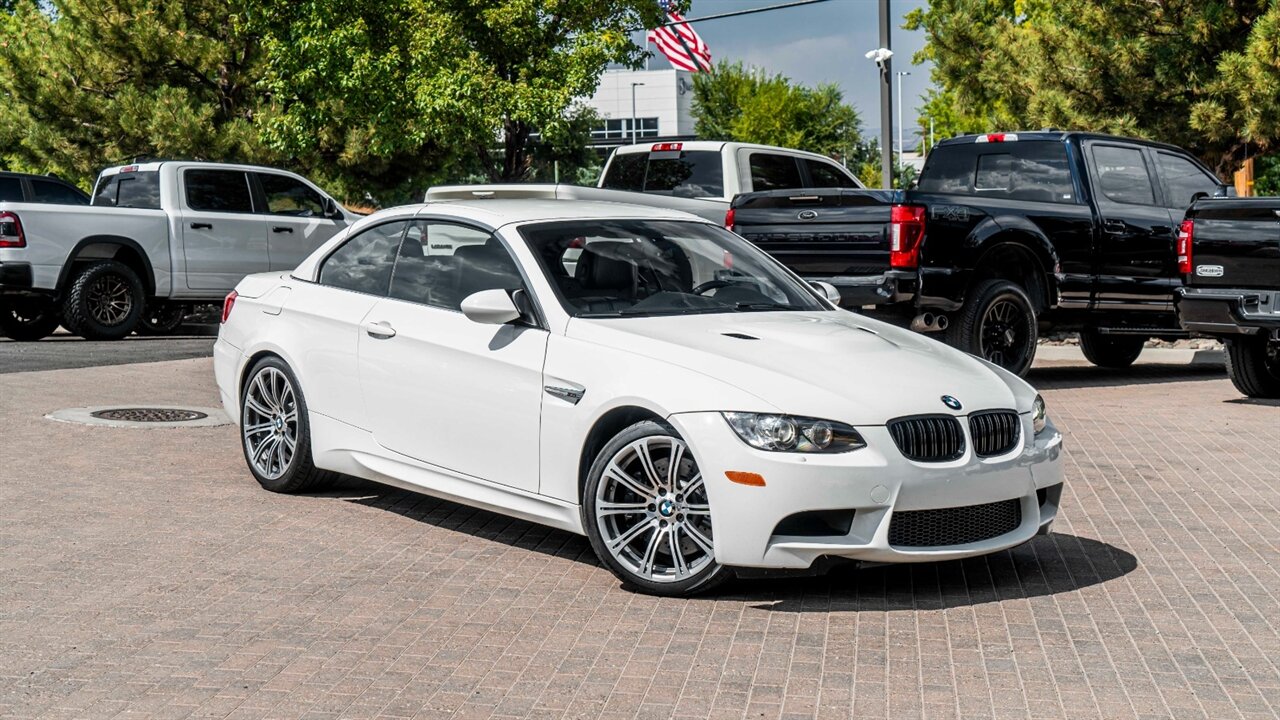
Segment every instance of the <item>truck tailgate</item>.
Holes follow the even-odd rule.
[[[817,278],[882,274],[889,269],[889,223],[894,191],[823,188],[798,190],[779,190],[741,194],[733,200],[733,230],[773,256],[802,276]]]
[[[1280,290],[1280,205],[1280,198],[1228,198],[1200,200],[1187,213],[1194,223],[1192,251],[1192,271],[1186,279],[1190,287],[1214,287]]]

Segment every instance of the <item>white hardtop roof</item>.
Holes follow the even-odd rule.
[[[753,149],[811,156],[831,160],[821,154],[789,148],[750,143],[719,141],[654,141],[656,142],[629,144],[617,147],[614,153],[619,154],[648,153],[656,145],[680,145],[681,151],[707,151],[720,152],[724,150],[735,151],[739,149]]]
[[[393,208],[404,214],[437,214],[475,222],[496,228],[510,224],[551,220],[598,219],[653,219],[709,222],[704,219],[689,213],[652,206],[612,202],[545,199],[478,199],[474,200],[444,200]]]
[[[101,171],[100,175],[111,175],[116,174],[129,167],[133,172],[150,171],[156,171],[165,165],[180,165],[184,167],[195,167],[255,171],[274,172],[296,174],[291,171],[273,167],[232,163],[201,161],[173,160],[158,160],[152,161],[119,165],[106,168]]]

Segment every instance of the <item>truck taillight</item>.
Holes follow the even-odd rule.
[[[1179,273],[1189,275],[1192,271],[1192,247],[1194,235],[1194,220],[1185,218],[1181,223],[1176,242],[1176,253]]]
[[[21,248],[26,247],[25,237],[19,217],[14,212],[0,212],[0,248]]]
[[[672,143],[656,143],[651,146],[651,152],[678,152],[682,150],[683,144],[679,142]]]
[[[724,221],[724,227],[730,231],[734,231],[735,221],[735,210],[731,206],[726,213]]]
[[[925,232],[926,207],[907,205],[893,205],[891,209],[890,236],[890,267],[897,269],[916,269],[919,264],[919,252]]]
[[[238,296],[237,292],[233,290],[225,297],[221,317],[220,323],[225,324],[228,320]]]

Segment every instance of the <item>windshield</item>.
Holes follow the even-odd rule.
[[[575,317],[661,316],[682,314],[826,309],[807,286],[793,278],[761,251],[722,228],[701,223],[677,221],[595,220],[532,224],[520,228],[520,232],[537,257],[567,311]]]

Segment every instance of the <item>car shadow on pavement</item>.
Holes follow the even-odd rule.
[[[1251,405],[1270,407],[1280,407],[1280,399],[1272,399],[1245,397],[1240,397],[1227,400],[1223,402],[1230,404]]]
[[[1210,364],[1184,365],[1146,365],[1138,364],[1128,368],[1112,369],[1089,366],[1051,367],[1033,368],[1027,375],[1027,381],[1039,389],[1064,389],[1119,386],[1215,380],[1226,378],[1225,366]]]
[[[1137,568],[1136,556],[1111,544],[1073,535],[1056,533],[1036,538],[1022,546],[988,556],[955,561],[860,568],[853,564],[834,565],[828,573],[814,576],[792,575],[738,579],[718,591],[699,597],[746,602],[759,609],[782,612],[939,609],[1070,592],[1118,578]],[[496,542],[578,562],[600,566],[585,537],[486,511],[354,478],[343,478],[335,486],[309,496],[333,498],[395,513],[409,519]]]
[[[952,561],[857,568],[853,566],[836,567],[827,575],[796,580],[774,579],[737,587],[733,596],[749,602],[763,593],[775,596],[752,607],[778,612],[800,612],[932,610],[1051,595],[1074,591],[1124,576],[1138,567],[1135,555],[1102,541],[1057,532],[1036,539],[1019,547],[986,556]]]

